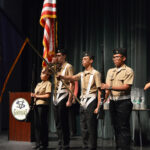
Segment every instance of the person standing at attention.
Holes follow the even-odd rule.
[[[30,96],[34,98],[35,107],[34,108],[34,123],[35,141],[35,145],[31,147],[34,149],[46,150],[48,146],[48,121],[49,103],[51,91],[51,82],[49,80],[50,74],[51,74],[48,68],[48,67],[42,69],[41,74],[40,76],[42,81],[36,85],[36,87],[33,94],[32,92]]]
[[[130,118],[132,110],[133,105],[131,101],[131,96],[130,94],[133,83],[134,77],[134,73],[132,69],[126,65],[125,66],[125,62],[127,57],[127,50],[123,48],[117,48],[113,50],[113,61],[115,66],[116,67],[108,70],[106,80],[106,84],[103,84],[101,88],[106,90],[106,96],[105,94],[106,100],[109,95],[110,101],[109,107],[111,120],[114,129],[116,146],[116,150],[130,150],[131,135],[130,132]]]
[[[68,110],[69,112],[68,107],[70,107],[72,104],[72,95],[68,90],[64,84],[56,78],[55,82],[56,86],[55,90],[53,97],[54,115],[56,126],[57,133],[58,137],[58,145],[57,150],[69,150],[70,137],[69,126],[68,115],[69,117]],[[56,51],[57,63],[59,67],[59,69],[57,72],[56,76],[61,75],[73,75],[73,69],[72,65],[67,62],[66,61],[66,52],[64,49],[60,49]],[[66,81],[64,81],[68,88],[72,91],[74,90],[74,82]]]
[[[86,150],[96,150],[97,148],[97,124],[98,122],[97,117],[97,113],[98,113],[101,100],[101,89],[100,91],[101,83],[101,74],[96,70],[92,67],[93,62],[94,60],[94,56],[87,52],[85,52],[82,58],[82,64],[85,69],[84,71],[72,76],[64,76],[60,75],[59,78],[60,78],[71,81],[81,80],[81,95],[80,100],[81,98],[80,104],[81,102],[80,113],[80,120],[81,130],[82,136],[83,146],[82,148]],[[97,95],[98,92],[98,97]]]

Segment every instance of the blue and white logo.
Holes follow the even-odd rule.
[[[15,119],[19,120],[23,120],[27,117],[26,116],[28,113],[30,109],[29,105],[27,101],[28,100],[26,100],[23,98],[19,98],[15,100],[14,101],[12,105],[12,110],[11,108],[12,112],[12,116],[13,115]]]

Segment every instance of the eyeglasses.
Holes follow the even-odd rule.
[[[57,57],[61,57],[62,55],[61,54],[59,55],[59,54],[55,56]]]
[[[124,56],[113,56],[112,59],[119,59],[123,57]]]

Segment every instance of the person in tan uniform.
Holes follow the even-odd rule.
[[[81,98],[80,104],[81,102],[80,113],[80,120],[81,130],[82,136],[83,146],[82,148],[87,150],[89,144],[89,150],[96,150],[97,148],[97,115],[99,108],[101,100],[101,93],[100,89],[101,85],[101,74],[91,66],[94,60],[94,57],[90,54],[86,52],[85,52],[82,59],[82,64],[85,69],[84,71],[72,76],[58,76],[61,78],[67,80],[75,81],[77,80],[81,80],[81,95],[80,100]],[[98,97],[97,95],[98,92]]]
[[[54,114],[56,126],[58,138],[58,150],[69,150],[70,135],[69,130],[68,113],[68,106],[69,108],[72,104],[72,97],[71,93],[67,90],[66,86],[61,81],[56,78],[55,82],[56,86],[55,90],[53,97],[54,110]],[[56,51],[57,62],[60,68],[56,75],[73,75],[73,69],[72,65],[67,62],[66,61],[66,51],[63,49],[61,49]],[[69,81],[64,81],[68,88],[73,91],[74,89],[74,83]]]
[[[145,90],[149,89],[150,87],[150,82],[149,82],[145,84],[144,89]]]
[[[34,149],[41,149],[46,150],[48,145],[48,116],[49,104],[49,100],[51,92],[51,82],[49,81],[50,73],[48,69],[49,68],[43,68],[41,72],[41,76],[40,76],[42,81],[36,85],[36,87],[33,94],[32,92],[30,96],[34,98],[35,107],[34,112],[34,121],[35,139],[36,143],[35,146],[31,147]]]
[[[131,89],[132,83],[133,85],[134,74],[132,69],[126,65],[125,64],[127,53],[126,49],[120,48],[118,48],[113,50],[113,61],[115,65],[115,68],[109,69],[107,73],[106,82],[107,83],[102,85],[102,89],[105,89],[106,91],[106,99],[109,95],[110,101],[110,105],[109,105],[111,121],[114,128],[116,145],[116,149],[119,150],[129,150],[130,148],[131,137],[130,132],[130,116],[132,111],[132,107],[133,105],[131,101],[131,94],[130,96]]]

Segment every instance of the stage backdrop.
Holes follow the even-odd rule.
[[[93,1],[89,0],[78,0],[74,1],[66,0],[58,0],[58,10],[59,38],[59,47],[65,47],[68,51],[68,60],[73,64],[76,73],[82,70],[81,62],[82,56],[82,52],[86,50],[92,52],[95,56],[95,60],[94,67],[98,70],[103,73],[103,67],[104,67],[104,78],[109,68],[113,67],[112,58],[112,49],[115,48],[122,47],[127,48],[127,64],[133,69],[135,74],[135,78],[133,87],[144,89],[143,88],[146,82],[150,80],[148,64],[149,64],[149,57],[150,27],[149,29],[150,21],[150,14],[149,10],[150,6],[150,2],[147,0],[141,1],[143,0],[97,0]],[[148,112],[141,113],[142,121],[143,132],[149,131],[149,116]],[[104,132],[104,137],[111,137],[111,129],[109,120],[106,114]],[[146,101],[147,107],[150,104],[148,95]],[[132,118],[136,118],[134,112]],[[133,124],[132,129],[134,130],[135,128]],[[138,123],[134,120],[136,125]],[[104,64],[102,61],[104,58]],[[145,93],[147,95],[149,91]],[[144,123],[146,120],[147,124]],[[131,118],[131,122],[133,121]]]
[[[128,65],[133,68],[135,75],[134,87],[143,88],[145,83],[150,80],[150,68],[148,67],[150,54],[149,50],[150,36],[150,1],[148,0],[79,0],[57,0],[58,26],[58,38],[59,48],[63,48],[67,49],[68,53],[68,61],[73,65],[75,69],[75,73],[82,71],[81,60],[82,56],[82,52],[86,50],[91,52],[95,55],[95,59],[94,66],[96,69],[104,74],[103,78],[105,78],[108,69],[113,67],[112,58],[112,49],[118,47],[122,47],[127,48],[128,53],[127,64]],[[42,52],[42,42],[43,30],[39,24],[40,13],[42,9],[42,0],[31,0],[33,1],[25,0],[19,1],[18,5],[12,4],[11,0],[2,0],[1,4],[5,10],[12,20],[24,34],[24,35],[28,36],[33,43],[40,52]],[[39,79],[41,64],[41,60],[33,53],[28,52],[24,59],[30,64],[29,56],[32,55],[32,60],[36,65],[36,76],[35,81],[37,82]],[[143,130],[142,132],[146,134],[146,138],[148,138],[147,134],[150,129],[149,113],[144,112],[141,113]],[[110,125],[110,121],[106,116],[105,130],[104,137],[106,138],[113,136],[109,132],[111,127]],[[27,81],[25,85],[21,83],[23,89],[18,89],[21,91],[26,90],[30,90],[29,87],[31,80],[26,78]],[[150,101],[148,100],[150,97],[150,91],[146,92],[147,97],[146,102],[147,106],[150,106]],[[13,13],[13,17],[11,12],[18,11],[22,13]],[[52,125],[51,127],[52,131],[55,130]],[[53,118],[50,123],[53,124]],[[20,6],[21,9],[16,9]],[[8,5],[10,3],[13,5]],[[17,23],[19,18],[19,23]],[[32,68],[32,63],[30,67]]]

